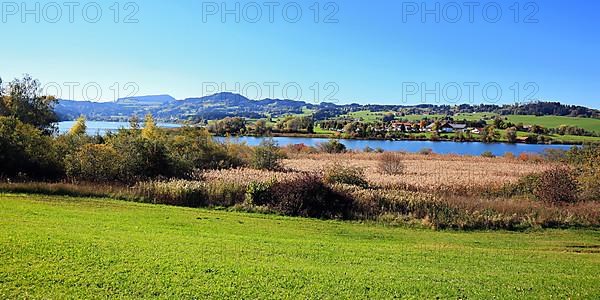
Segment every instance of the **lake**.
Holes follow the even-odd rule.
[[[86,131],[88,135],[94,135],[98,134],[103,135],[110,131],[115,132],[119,129],[123,128],[127,129],[131,128],[129,122],[118,122],[96,121],[86,121],[86,125],[87,127]],[[76,121],[65,121],[58,123],[59,133],[66,133],[72,128]],[[163,128],[177,128],[182,126],[177,124],[161,123],[157,123],[157,126]]]
[[[386,151],[394,151],[417,152],[422,149],[428,148],[433,150],[434,153],[442,154],[479,155],[487,151],[499,156],[503,155],[508,152],[517,155],[521,153],[542,153],[547,149],[557,149],[568,150],[573,146],[567,145],[547,145],[492,143],[468,142],[463,143],[455,142],[411,141],[360,140],[351,140],[343,139],[339,140],[350,150],[362,150],[367,147],[374,148],[380,148]],[[88,135],[104,134],[110,131],[114,132],[121,128],[129,128],[129,122],[120,122],[86,121]],[[304,144],[308,146],[316,146],[320,143],[327,142],[329,139],[315,138],[291,137],[275,137],[272,139],[282,146],[297,144]],[[259,145],[266,138],[260,137],[237,137],[230,140],[239,143],[245,143],[251,146]],[[59,133],[65,133],[74,125],[75,121],[58,122]],[[182,125],[165,123],[157,123],[157,126],[164,128],[177,128]],[[217,140],[223,141],[226,139],[218,136]]]
[[[508,152],[517,155],[521,153],[536,153],[541,154],[547,149],[555,149],[568,150],[574,146],[568,145],[548,145],[526,144],[491,143],[469,142],[451,142],[443,141],[439,142],[427,141],[410,141],[406,140],[400,141],[372,140],[352,140],[343,139],[338,140],[351,150],[362,150],[367,147],[374,148],[380,148],[386,151],[394,151],[417,152],[422,149],[427,148],[432,149],[434,153],[443,154],[450,154],[471,155],[478,156],[487,151],[491,152],[495,155],[500,156]],[[313,138],[291,137],[274,137],[273,140],[277,142],[279,146],[284,146],[292,144],[304,144],[308,146],[316,146],[320,143],[327,142],[329,139]],[[255,146],[265,139],[261,137],[239,137],[230,139],[234,142],[245,143],[251,146]],[[226,138],[218,137],[217,139],[222,141]]]

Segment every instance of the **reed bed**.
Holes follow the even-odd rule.
[[[231,209],[275,213],[286,215],[325,218],[381,221],[395,223],[416,223],[435,228],[480,229],[521,229],[535,227],[600,227],[600,201],[591,201],[557,205],[536,200],[527,195],[528,185],[520,187],[526,175],[537,174],[553,168],[555,163],[534,163],[517,159],[401,154],[400,157],[404,166],[399,175],[384,174],[380,167],[380,154],[366,153],[350,153],[346,154],[305,154],[292,156],[284,160],[284,171],[267,171],[244,168],[202,171],[196,175],[195,180],[158,180],[138,183],[132,186],[56,183],[0,183],[0,192],[15,192],[96,197],[109,197],[133,201],[193,207],[226,207]],[[358,184],[355,178],[365,178]]]
[[[466,157],[449,155],[427,155],[404,154],[400,156],[405,166],[403,174],[397,175],[383,174],[379,169],[379,161],[382,154],[366,153],[350,153],[341,155],[317,154],[304,155],[285,160],[284,165],[290,170],[306,172],[321,172],[335,164],[363,168],[366,179],[370,184],[381,187],[404,186],[412,190],[426,191],[471,190],[478,191],[491,188],[499,188],[508,183],[515,183],[522,177],[530,174],[543,172],[553,167],[552,163],[532,163],[514,159],[500,158]]]

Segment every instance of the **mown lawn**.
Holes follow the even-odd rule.
[[[19,195],[0,195],[0,298],[104,298],[108,297],[145,298],[151,297],[172,298],[389,298],[397,297],[420,298],[549,298],[600,299],[600,232],[591,230],[553,230],[525,233],[503,232],[451,232],[327,221],[149,205],[98,199]]]

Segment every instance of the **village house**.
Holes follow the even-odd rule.
[[[447,122],[443,124],[437,129],[438,132],[449,133],[460,132],[464,132],[466,129],[466,124],[462,124],[448,123]],[[428,131],[432,131],[435,125],[435,123],[433,123],[429,125],[428,124],[427,129]]]
[[[390,124],[390,127],[388,131],[404,131],[406,132],[413,131],[413,123],[407,122],[395,121]]]

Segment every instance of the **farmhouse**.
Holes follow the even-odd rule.
[[[452,128],[453,132],[464,132],[467,126],[465,125],[467,124],[449,124]]]
[[[437,131],[440,132],[449,133],[460,132],[464,132],[466,128],[466,124],[445,123],[439,127]],[[426,127],[430,131],[432,131],[434,126],[435,126],[435,122]]]

